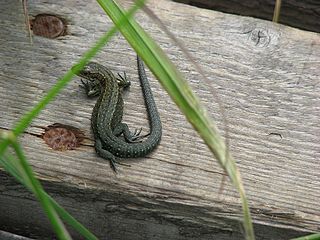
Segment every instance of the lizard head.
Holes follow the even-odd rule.
[[[86,64],[82,69],[79,64],[76,65],[72,67],[72,72],[79,76],[89,80],[90,79],[98,79],[101,77],[102,77],[101,65],[97,63],[93,62],[88,62],[90,63]]]

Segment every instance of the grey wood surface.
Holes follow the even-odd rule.
[[[207,108],[221,130],[224,126],[211,88],[215,88],[227,112],[230,134],[230,150],[240,169],[254,220],[257,239],[286,239],[306,233],[320,231],[320,162],[320,83],[320,34],[307,32],[261,20],[225,14],[193,7],[169,1],[150,1],[149,5],[168,27],[185,45],[210,79],[209,83],[205,82],[177,46],[142,12],[137,15],[138,21],[157,41],[184,75]],[[120,166],[118,176],[112,172],[107,161],[95,155],[90,127],[90,119],[95,100],[88,100],[79,85],[80,79],[76,78],[45,108],[32,124],[40,126],[47,126],[57,122],[74,126],[83,130],[88,138],[78,150],[60,152],[52,150],[38,136],[43,130],[31,126],[21,138],[21,142],[34,169],[48,191],[53,196],[77,218],[102,239],[242,239],[241,210],[238,194],[228,181],[223,182],[223,190],[219,192],[224,174],[208,149],[149,71],[148,74],[163,124],[163,137],[160,146],[146,158],[125,160],[131,167]],[[4,0],[0,6],[0,94],[2,101],[0,108],[0,129],[11,129],[20,117],[34,106],[57,81],[102,34],[113,25],[95,2],[84,3],[71,1],[28,1],[28,9],[31,16],[43,13],[57,14],[68,21],[68,35],[55,39],[48,39],[35,36],[31,45],[24,24],[23,11],[18,1]],[[38,203],[26,191],[4,172],[0,172],[0,229],[22,233],[28,232],[30,236],[41,235],[41,239],[52,238],[48,232],[50,227],[44,217]],[[117,72],[126,71],[132,82],[129,92],[125,93],[125,121],[132,128],[143,126],[143,132],[148,132],[146,115],[136,70],[135,53],[119,33],[94,59]]]
[[[3,240],[33,240],[29,238],[27,238],[13,234],[12,234],[8,232],[0,231],[0,239]]]

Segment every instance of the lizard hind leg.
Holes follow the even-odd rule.
[[[110,162],[110,166],[112,170],[116,173],[117,173],[116,163],[117,163],[115,156],[110,152],[104,149],[103,148],[102,143],[100,139],[96,139],[95,144],[95,149],[98,155],[105,159],[109,160]]]
[[[122,133],[126,141],[130,143],[134,143],[141,142],[141,139],[149,135],[149,134],[144,135],[142,136],[140,135],[142,130],[142,128],[138,129],[135,129],[133,133],[130,131],[128,125],[124,123],[121,123],[117,125],[114,130],[113,133],[115,136],[120,136]]]
[[[104,149],[103,148],[102,143],[100,139],[97,139],[95,143],[95,149],[98,155],[110,161],[110,166],[113,171],[117,174],[118,173],[116,165],[117,164],[129,167],[131,167],[131,165],[123,163],[118,162],[115,157],[112,153]]]
[[[118,73],[117,76],[118,74],[117,81],[119,86],[125,88],[129,87],[131,84],[131,83],[127,78],[126,72],[123,72],[123,76]]]

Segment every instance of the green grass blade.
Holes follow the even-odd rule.
[[[29,164],[28,163],[20,146],[16,141],[16,137],[24,131],[31,122],[40,112],[59,92],[71,79],[74,75],[74,71],[70,69],[64,76],[32,110],[25,114],[15,127],[12,132],[8,132],[0,131],[0,162],[8,172],[20,182],[26,186],[30,191],[34,193],[41,203],[50,220],[59,239],[71,239],[59,217],[55,211],[57,211],[62,218],[63,219],[77,230],[83,236],[90,240],[97,240],[97,238],[88,230],[78,222],[58,204],[43,190],[39,181],[35,177]],[[117,27],[112,27],[108,32],[101,37],[94,47],[89,50],[80,60],[76,66],[77,66],[76,70],[83,67],[108,41],[117,30]],[[12,157],[3,157],[6,149],[11,142],[20,160],[18,161]],[[137,8],[135,7],[128,12],[128,15],[133,15]],[[125,21],[125,15],[121,21]]]
[[[16,136],[22,133],[31,122],[49,102],[53,100],[58,93],[64,88],[74,75],[73,71],[70,69],[57,83],[57,84],[53,86],[47,94],[30,112],[26,113],[24,117],[20,120],[16,126],[13,131]],[[103,35],[95,45],[90,50],[85,53],[78,63],[77,66],[81,67],[85,66],[88,61],[98,52],[117,31],[115,27],[112,27],[110,31]]]
[[[200,135],[204,140],[230,178],[232,182],[238,190],[242,201],[244,220],[244,226],[246,234],[246,238],[251,240],[255,239],[250,213],[245,193],[239,172],[232,157],[226,154],[226,147],[213,121],[209,118],[207,113],[200,103],[200,102],[184,79],[157,44],[151,38],[140,26],[134,19],[128,18],[124,24],[119,24],[119,19],[123,17],[124,13],[123,9],[113,0],[97,0],[101,6],[109,16],[130,44],[145,62],[177,105]],[[141,0],[136,2],[137,6],[142,6],[145,1]]]
[[[44,192],[47,196],[51,202],[51,203],[61,218],[71,226],[79,233],[84,237],[89,240],[97,240],[99,239],[86,228],[80,223],[71,215],[65,210],[51,197],[46,193]]]
[[[302,237],[291,239],[292,240],[320,240],[320,233],[315,233],[317,234],[313,234]]]
[[[23,180],[21,176],[20,175],[19,170],[18,172],[15,162],[18,161],[11,156],[0,156],[0,166],[2,165],[5,170],[12,175],[15,179],[21,183],[23,183]]]
[[[24,115],[16,125],[13,130],[13,133],[17,136],[21,134],[27,127],[32,121],[49,102],[53,100],[58,93],[65,87],[72,78],[74,76],[74,72],[70,69],[49,91],[40,101],[37,105]],[[102,48],[117,31],[116,27],[112,27],[107,33],[102,36],[99,40],[91,49],[87,51],[79,61],[77,65],[79,68],[84,66],[98,51]],[[10,141],[5,138],[0,142],[0,156],[4,152]]]
[[[89,240],[98,240],[98,238],[96,237],[87,229],[74,218],[65,210],[49,195],[42,189],[41,188],[42,194],[43,194],[47,197],[54,208],[59,215],[62,219],[76,230],[84,237]],[[10,173],[17,181],[24,185],[27,189],[35,194],[31,185],[26,183],[29,181],[24,180],[21,176],[21,170],[18,170],[20,165],[18,164],[18,160],[16,159],[12,156],[7,154],[7,156],[0,156],[0,165],[2,165],[6,171]]]
[[[64,225],[60,219],[58,215],[48,199],[43,193],[44,192],[40,183],[35,177],[32,170],[31,166],[29,165],[23,152],[19,144],[15,141],[13,141],[12,144],[13,148],[15,151],[19,160],[19,165],[23,169],[23,173],[26,175],[26,179],[22,179],[29,184],[35,195],[39,201],[48,217],[55,232],[59,239],[64,240],[71,240],[71,238],[69,234]]]

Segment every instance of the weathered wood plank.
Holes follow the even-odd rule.
[[[320,39],[319,35],[255,19],[218,13],[167,1],[151,1],[150,6],[169,28],[186,46],[202,66],[211,81],[210,85],[216,89],[227,111],[230,131],[230,149],[241,171],[253,214],[257,236],[272,239],[281,239],[300,235],[304,232],[320,231],[320,208],[319,161],[320,153],[319,86]],[[223,173],[202,141],[149,72],[151,83],[163,123],[163,139],[156,151],[146,158],[126,161],[132,167],[121,167],[118,176],[109,169],[109,163],[95,155],[90,127],[90,117],[95,100],[88,100],[79,85],[79,79],[75,79],[61,93],[54,102],[50,103],[32,124],[43,126],[58,122],[78,127],[84,131],[89,140],[78,150],[63,152],[54,151],[35,135],[41,132],[38,128],[30,127],[21,140],[32,165],[49,192],[64,206],[101,238],[124,239],[240,239],[242,235],[239,222],[241,211],[237,194],[229,182],[225,183],[223,192],[219,194]],[[39,1],[28,1],[30,14],[55,13],[69,21],[68,35],[54,40],[34,37],[34,44],[30,44],[25,29],[22,10],[11,1],[4,1],[0,8],[1,25],[0,63],[1,129],[11,129],[15,122],[41,98],[90,45],[110,27],[111,23],[96,3],[75,3],[71,1],[58,1],[50,3]],[[0,222],[1,229],[10,230],[15,226],[23,232],[46,233],[49,228],[33,198],[4,173],[1,173]],[[126,71],[133,84],[129,92],[125,94],[125,121],[132,127],[144,127],[147,122],[136,71],[135,54],[121,36],[117,35],[95,59],[118,72]],[[221,128],[223,127],[217,104],[210,87],[197,73],[178,48],[141,12],[136,18],[164,49],[189,81]]]
[[[0,231],[0,239],[5,240],[31,240],[31,239],[23,237],[17,235],[2,231]]]

